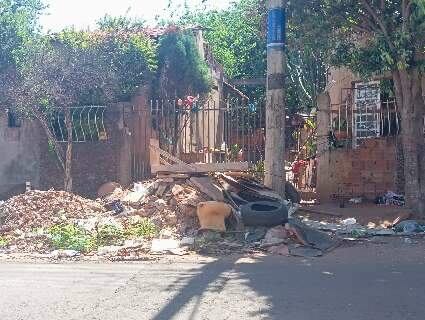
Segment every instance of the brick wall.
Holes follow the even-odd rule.
[[[372,200],[377,196],[382,194],[389,190],[395,191],[396,161],[396,150],[394,138],[381,138],[377,139],[369,139],[364,141],[363,145],[356,149],[342,149],[329,151],[326,161],[329,161],[328,176],[317,176],[321,181],[321,186],[325,185],[326,192],[325,193],[318,190],[321,200],[326,201],[336,195],[343,195],[349,197],[361,197]]]
[[[73,143],[73,165],[72,172],[74,192],[87,197],[96,197],[98,188],[104,183],[111,181],[119,181],[120,151],[122,140],[122,130],[119,129],[118,124],[120,115],[118,110],[114,110],[112,106],[105,113],[105,125],[108,136],[106,141],[89,142]],[[59,189],[63,189],[63,172],[59,168],[54,153],[48,151],[48,147],[47,138],[45,137],[40,141],[42,153],[40,161],[40,185],[41,189],[48,189],[52,188]]]

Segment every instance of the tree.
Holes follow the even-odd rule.
[[[15,66],[15,56],[22,48],[26,41],[32,37],[37,28],[37,19],[43,9],[41,1],[37,0],[2,0],[0,3],[0,74],[3,74],[7,71]]]
[[[20,64],[19,95],[16,99],[17,105],[21,112],[34,117],[38,119],[45,131],[50,141],[54,145],[57,158],[64,172],[64,189],[72,192],[72,163],[73,129],[71,107],[78,106],[80,102],[93,95],[100,96],[105,100],[110,100],[113,90],[109,87],[114,81],[114,75],[108,71],[108,65],[96,49],[92,47],[84,48],[55,39],[49,39],[32,44],[25,58]],[[58,142],[49,124],[49,117],[52,110],[58,108],[64,113],[66,128],[66,153]]]
[[[90,104],[106,104],[128,98],[133,95],[140,85],[151,80],[155,70],[155,47],[145,35],[139,34],[92,32],[78,32],[71,30],[66,30],[56,35],[43,37],[27,44],[26,55],[18,61],[18,76],[12,86],[14,93],[10,93],[19,112],[28,117],[34,117],[39,120],[53,146],[60,165],[64,172],[64,188],[67,192],[72,190],[72,167],[73,125],[71,107]],[[49,123],[52,110],[62,110],[65,119],[66,129],[66,152],[57,140]]]
[[[394,84],[396,100],[398,107],[401,112],[401,136],[404,158],[405,191],[408,205],[418,213],[425,215],[425,142],[424,138],[425,94],[424,72],[425,62],[425,2],[421,0],[318,0],[308,1],[297,1],[299,16],[302,16],[306,24],[314,25],[335,46],[332,55],[332,63],[337,66],[347,66],[356,73],[365,78],[377,73],[391,73]]]
[[[37,30],[37,19],[43,9],[42,3],[38,0],[4,0],[0,2],[0,110],[9,107],[9,103],[8,98],[13,91],[13,87],[11,84],[15,82],[16,78],[16,59],[24,54],[25,45],[30,39],[34,37]]]
[[[172,98],[179,97],[190,94],[192,95],[208,93],[211,87],[211,80],[208,72],[208,68],[206,63],[200,55],[196,45],[192,31],[185,31],[177,29],[171,30],[160,38],[158,52],[158,71],[154,86],[157,90],[159,96]]]
[[[240,0],[233,2],[226,10],[198,11],[188,11],[179,22],[183,24],[195,22],[206,28],[204,36],[211,47],[215,57],[223,66],[227,76],[234,79],[247,78],[261,78],[266,76],[266,65],[267,10],[265,0]],[[326,87],[326,75],[328,67],[327,54],[329,49],[326,43],[313,26],[305,26],[294,12],[296,5],[289,2],[288,7],[287,48],[286,52],[287,76],[285,88],[286,92],[285,96],[287,109],[292,113],[304,109],[310,109],[316,106],[316,96]],[[265,87],[254,88],[246,86],[242,89],[249,97],[255,100],[265,100]]]

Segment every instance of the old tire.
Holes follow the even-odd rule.
[[[301,202],[301,198],[299,193],[297,190],[291,183],[287,182],[286,181],[285,188],[285,196],[286,200],[290,201],[293,203],[299,203]]]
[[[243,223],[247,226],[258,226],[271,227],[284,224],[288,221],[288,211],[285,205],[281,203],[277,202],[265,201],[259,201],[255,202],[252,202],[245,205],[241,206],[241,211]]]

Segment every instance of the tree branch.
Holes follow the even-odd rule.
[[[360,0],[363,5],[363,6],[367,11],[379,27],[383,34],[387,42],[391,49],[391,50],[396,51],[396,49],[389,35],[387,28],[379,17],[377,12],[371,6],[367,0]]]
[[[401,7],[403,21],[402,24],[402,29],[403,33],[405,33],[408,26],[408,22],[410,18],[411,12],[412,1],[410,0],[403,0],[402,3],[402,9]]]

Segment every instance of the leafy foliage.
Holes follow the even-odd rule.
[[[203,12],[190,12],[181,20],[182,24],[195,22],[206,28],[205,36],[213,51],[215,57],[223,66],[229,78],[258,78],[265,77],[267,65],[266,37],[267,33],[267,9],[265,0],[240,0],[232,3],[228,9]],[[297,15],[293,14],[295,5],[290,2],[288,6],[287,39],[287,67],[288,75],[286,87],[286,97],[288,109],[295,111],[301,109],[314,107],[316,103],[316,97],[324,88],[326,84],[326,74],[328,66],[326,57],[329,49],[327,43],[312,25],[306,27]],[[244,87],[243,91],[249,95],[252,99],[261,100],[265,99],[265,87]]]
[[[135,32],[142,31],[145,25],[145,21],[140,19],[134,18],[130,18],[126,15],[122,16],[112,16],[107,14],[96,22],[100,30],[105,31],[114,32],[118,31],[131,32]]]
[[[154,223],[148,219],[143,219],[142,222],[138,223],[137,225],[133,226],[127,230],[126,231],[126,236],[131,237],[142,237],[151,238],[155,237],[158,231]]]
[[[159,73],[157,78],[156,87],[161,88],[159,93],[163,96],[170,96],[175,97],[190,94],[194,95],[207,93],[210,89],[211,81],[206,63],[200,55],[195,43],[194,35],[189,31],[176,30],[166,34],[160,39],[158,53],[158,57]]]
[[[424,52],[425,39],[423,35],[425,31],[425,2],[421,0],[393,0],[389,1],[373,0],[340,0],[336,1],[324,0],[317,0],[309,1],[303,0],[298,2],[297,13],[304,18],[306,24],[314,24],[316,27],[335,48],[332,52],[332,64],[336,66],[348,66],[355,72],[365,77],[378,72],[405,69],[416,66],[418,62],[418,53]]]
[[[230,5],[229,9],[224,10],[220,10],[188,12],[179,22],[180,24],[197,23],[205,28],[204,35],[213,52],[214,56],[223,67],[226,73],[229,78],[251,78],[264,77],[266,73],[266,36],[264,24],[267,12],[260,4],[260,0],[240,0]],[[264,97],[264,88],[244,88],[244,92],[248,93],[251,97],[260,99]]]
[[[98,231],[96,239],[96,245],[98,246],[102,246],[117,245],[122,244],[122,243],[124,239],[124,232],[120,227],[113,225],[103,225]]]
[[[28,40],[32,38],[33,34],[37,28],[36,22],[38,17],[42,11],[43,7],[41,0],[2,0],[0,3],[0,73],[9,68],[14,67],[15,63],[15,55],[20,54],[21,48]]]
[[[47,232],[50,236],[53,244],[56,249],[62,249],[75,250],[81,252],[88,252],[93,249],[96,245],[95,238],[88,233],[86,231],[71,224],[65,225],[59,225],[51,227]]]

